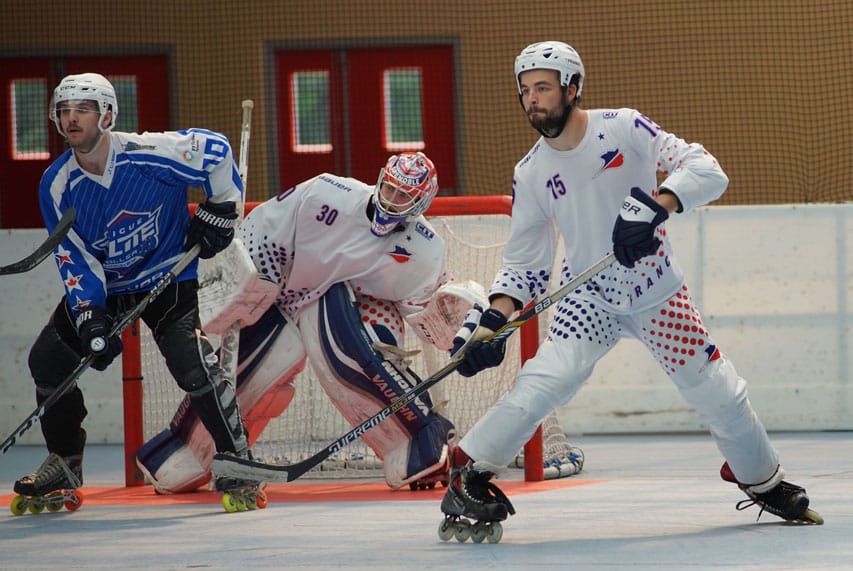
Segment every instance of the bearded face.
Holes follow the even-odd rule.
[[[546,109],[539,107],[532,107],[526,112],[531,125],[547,138],[553,138],[558,136],[562,131],[567,121],[571,108],[561,104],[550,109]]]

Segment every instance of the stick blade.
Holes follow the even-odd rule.
[[[17,262],[4,266],[0,266],[0,275],[8,275],[28,272],[40,264],[44,259],[50,255],[66,236],[76,218],[76,211],[72,206],[64,212],[62,217],[46,240],[31,254]]]
[[[216,453],[211,464],[211,472],[216,476],[221,476],[261,481],[271,483],[286,483],[294,480],[302,474],[293,466],[271,465],[226,454]]]

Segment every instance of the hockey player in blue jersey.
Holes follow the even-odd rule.
[[[121,338],[108,334],[116,317],[134,307],[195,243],[200,246],[199,257],[208,259],[231,243],[237,216],[236,205],[244,192],[228,139],[219,133],[199,129],[171,132],[136,134],[113,132],[119,109],[113,85],[98,73],[65,76],[55,90],[48,114],[70,147],[44,172],[39,189],[40,206],[49,232],[69,206],[77,209],[76,223],[54,254],[66,292],[30,350],[29,367],[35,383],[37,403],[41,404],[74,369],[84,355],[93,354],[93,368],[104,371],[122,350]],[[213,348],[200,329],[197,294],[197,260],[193,261],[140,315],[149,326],[170,371],[180,387],[188,393],[192,406],[215,441],[217,451],[248,455],[248,441],[233,390],[220,369]],[[40,424],[49,456],[39,468],[15,482],[14,491],[24,496],[41,496],[59,490],[74,490],[82,485],[82,462],[86,433],[82,425],[87,414],[81,389],[75,385],[44,413]],[[192,217],[188,207],[189,187],[201,188],[207,196]],[[231,489],[235,482],[218,482],[218,487]]]

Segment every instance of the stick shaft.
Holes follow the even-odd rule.
[[[298,478],[336,452],[347,446],[366,432],[406,406],[446,377],[456,369],[464,358],[466,348],[462,347],[444,367],[414,387],[410,389],[393,402],[306,460],[290,465],[272,465],[227,455],[218,454],[214,456],[212,471],[218,475],[235,477],[272,482],[289,482]],[[581,285],[613,262],[615,258],[614,253],[610,253],[576,276],[556,292],[525,310],[517,318],[501,327],[483,341],[488,342],[507,337],[526,322],[545,311],[554,303]]]

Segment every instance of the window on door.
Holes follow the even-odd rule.
[[[281,123],[278,127],[279,186],[284,189],[324,172],[354,177],[366,182],[374,180],[377,172],[391,154],[403,151],[424,151],[437,166],[443,194],[457,194],[456,166],[455,91],[453,45],[434,46],[354,48],[320,50],[280,50],[275,55],[278,78],[276,102]]]

